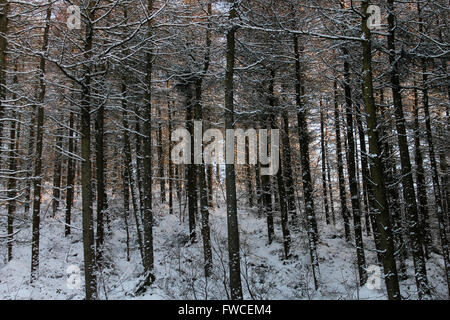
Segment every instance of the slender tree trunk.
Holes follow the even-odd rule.
[[[174,173],[174,169],[171,155],[170,155],[172,148],[172,143],[169,137],[169,146],[168,167],[169,189],[169,214],[173,215],[173,191]],[[167,96],[168,118],[168,127],[169,135],[173,134],[172,133],[172,114],[171,103],[169,95],[169,81],[167,81]]]
[[[74,112],[71,111],[69,118],[69,129],[68,148],[69,156],[67,162],[67,175],[66,182],[67,180],[66,187],[67,189],[66,196],[65,225],[65,236],[67,237],[71,232],[71,216],[74,196],[75,174],[75,164],[72,155],[74,152]]]
[[[425,120],[426,137],[428,145],[428,150],[431,167],[431,172],[435,202],[436,214],[438,219],[439,233],[441,244],[448,290],[449,295],[450,297],[450,269],[449,248],[447,232],[447,225],[445,216],[443,210],[442,203],[441,190],[437,166],[435,149],[434,146],[429,107],[428,82],[427,68],[425,59],[422,59],[422,66],[423,77],[422,81],[423,101]]]
[[[414,90],[414,149],[416,169],[417,198],[418,200],[419,226],[421,241],[423,245],[426,259],[429,259],[432,242],[429,223],[429,219],[428,200],[424,166],[422,153],[421,149],[419,116],[418,93],[416,87]]]
[[[234,163],[226,163],[225,167],[227,216],[228,242],[229,264],[230,286],[230,296],[232,300],[243,300],[240,272],[240,251],[239,232],[237,212],[236,184],[235,167]],[[235,61],[235,36],[237,28],[234,24],[234,20],[237,15],[236,13],[237,1],[233,0],[229,12],[229,21],[231,25],[228,30],[226,36],[227,41],[226,44],[227,49],[226,54],[225,94],[225,129],[234,129],[234,85],[233,81]]]
[[[360,282],[360,286],[364,285],[367,281],[366,264],[364,248],[362,235],[361,214],[360,196],[358,187],[358,183],[356,171],[355,156],[356,153],[355,148],[353,121],[353,111],[350,72],[350,65],[348,62],[349,54],[348,49],[344,47],[343,49],[344,59],[344,75],[345,81],[344,86],[346,106],[346,118],[347,124],[346,128],[348,145],[347,162],[348,174],[351,198],[356,249],[357,255],[357,262]]]
[[[331,170],[329,162],[328,151],[328,141],[329,137],[328,132],[328,105],[327,107],[326,114],[327,114],[326,118],[325,135],[325,142],[324,140],[325,145],[325,149],[326,159],[325,157],[326,165],[327,176],[328,186],[328,191],[330,198],[331,216],[331,220],[333,224],[334,227],[336,223],[334,204],[334,200],[332,188],[331,177]]]
[[[205,170],[205,166],[202,159],[202,164],[196,164],[196,172],[198,176],[198,187],[200,191],[200,201],[201,223],[201,228],[204,256],[204,263],[205,277],[209,277],[211,275],[212,265],[212,256],[211,241],[209,219],[208,196]],[[196,86],[194,118],[201,124],[203,119],[202,96],[202,78],[196,80]],[[201,137],[203,137],[203,125],[200,130]],[[203,154],[203,150],[199,151]]]
[[[283,238],[284,258],[287,259],[290,257],[291,237],[289,228],[288,219],[288,196],[286,193],[285,183],[285,179],[283,179],[285,172],[285,166],[283,166],[284,162],[281,162],[277,173],[277,182],[278,186],[277,191],[279,195],[280,203],[280,207],[281,223]],[[276,120],[274,115],[272,115],[272,128],[277,129]],[[280,154],[280,159],[283,159],[283,155]]]
[[[289,133],[289,120],[287,111],[282,113],[282,135],[281,133],[282,141],[282,157],[284,167],[283,174],[283,178],[285,181],[288,209],[288,215],[292,217],[297,215],[296,209],[294,184],[291,155],[292,154],[291,149]]]
[[[53,180],[53,184],[52,215],[55,215],[59,208],[61,193],[61,188],[62,166],[62,158],[61,153],[63,140],[62,139],[62,130],[59,126],[56,131],[55,144],[55,156],[54,161]],[[62,119],[59,120],[62,121]]]
[[[123,215],[124,219],[126,235],[126,251],[127,261],[130,261],[130,237],[128,219],[130,211],[129,200],[129,195],[130,197],[129,190],[130,186],[129,185],[129,178],[128,174],[129,172],[127,166],[125,165],[122,176],[123,184],[123,207],[124,211]],[[124,161],[126,164],[126,160],[124,156]]]
[[[27,179],[25,187],[24,196],[24,216],[28,216],[30,208],[30,204],[32,203],[31,195],[32,181],[31,177],[33,173],[34,150],[35,146],[34,144],[35,140],[36,114],[37,109],[34,105],[31,110],[31,119],[29,123],[28,136],[27,155],[26,176]],[[1,131],[0,134],[1,137]],[[0,143],[1,146],[1,140]]]
[[[144,251],[144,270],[146,274],[146,278],[143,285],[147,286],[154,281],[154,274],[153,276],[154,266],[153,237],[153,222],[152,199],[152,132],[151,128],[152,122],[152,80],[153,58],[152,49],[148,47],[146,57],[145,83],[146,87],[145,96],[146,105],[144,111],[144,134],[145,136],[143,150],[143,206]],[[152,37],[152,20],[148,20],[147,28],[148,26],[147,35],[148,40]],[[153,11],[153,0],[147,0],[147,11],[150,16]]]
[[[82,223],[83,235],[85,282],[85,292],[87,300],[95,300],[97,297],[97,281],[95,273],[95,248],[94,233],[93,210],[92,178],[91,157],[91,106],[92,102],[91,91],[91,74],[92,70],[90,66],[86,64],[84,68],[84,80],[82,84],[81,101],[81,156],[82,160],[81,169],[82,207]],[[84,54],[86,62],[92,60],[93,34],[93,27],[91,21],[94,21],[94,1],[90,1],[88,9],[90,18],[86,25],[86,30]]]
[[[362,114],[361,109],[359,104],[356,106],[357,110],[357,117],[356,117],[358,129],[358,133],[360,144],[361,167],[363,190],[363,195],[365,203],[366,211],[366,218],[365,216],[367,233],[370,234],[370,225],[371,227],[374,238],[375,245],[377,250],[378,259],[381,264],[381,257],[379,254],[381,246],[380,244],[379,233],[377,230],[376,222],[374,218],[370,213],[371,211],[370,209],[371,205],[369,197],[372,197],[373,192],[371,192],[370,175],[368,163],[367,148],[366,149],[365,133],[362,118]]]
[[[342,214],[344,224],[345,238],[347,242],[351,241],[350,229],[349,214],[347,204],[345,185],[344,172],[342,154],[341,139],[340,122],[339,113],[340,113],[337,100],[337,83],[335,80],[334,85],[334,100],[335,108],[334,112],[335,122],[336,144],[337,163],[338,171],[339,191],[341,211],[341,216]]]
[[[35,162],[33,188],[33,204],[32,227],[31,269],[31,282],[37,279],[37,275],[39,264],[40,213],[41,199],[42,167],[42,159],[44,123],[44,102],[46,91],[45,75],[46,69],[45,57],[41,55],[39,69],[39,89],[37,118],[36,141]],[[42,48],[42,52],[47,52],[50,26],[51,13],[52,9],[51,4],[49,4],[46,11],[46,21],[43,38]]]
[[[320,111],[321,133],[321,153],[322,175],[322,186],[324,207],[325,213],[326,223],[330,225],[330,214],[329,209],[328,198],[327,193],[328,193],[326,177],[326,162],[325,141],[325,137],[324,128],[325,124],[323,108],[322,100],[320,101],[321,107]]]
[[[104,134],[104,105],[102,104],[98,109],[96,123],[96,165],[97,187],[97,222],[96,245],[97,263],[101,264],[104,240],[104,217],[107,206],[107,200],[105,184],[106,164],[104,153],[105,153]]]
[[[196,167],[194,163],[194,134],[193,111],[193,105],[194,103],[192,95],[192,88],[188,83],[188,87],[186,92],[187,96],[186,103],[186,126],[191,138],[191,163],[187,165],[187,170],[186,174],[187,182],[188,213],[189,227],[189,238],[192,243],[196,241],[196,217],[198,209],[197,188],[197,184]]]
[[[319,270],[317,251],[318,235],[318,231],[314,208],[314,204],[313,187],[311,175],[309,149],[310,139],[306,119],[306,107],[302,101],[302,97],[304,94],[304,90],[302,82],[302,77],[300,67],[300,53],[298,41],[298,37],[294,34],[295,73],[296,78],[295,81],[296,99],[297,109],[298,129],[300,149],[300,155],[302,174],[302,180],[304,196],[305,213],[307,218],[307,227],[312,268],[315,287],[316,291],[318,288],[317,274]]]
[[[14,223],[14,217],[16,213],[17,182],[16,172],[17,168],[17,163],[16,159],[18,156],[18,150],[17,146],[18,140],[16,137],[16,128],[17,124],[15,119],[16,113],[13,109],[11,116],[13,120],[11,120],[10,128],[9,143],[9,176],[7,186],[7,244],[7,257],[8,261],[11,261],[13,257],[13,245]],[[17,81],[17,75],[14,76],[15,80],[15,84]]]
[[[391,221],[393,228],[395,251],[395,256],[399,263],[398,271],[400,279],[403,280],[407,278],[405,259],[407,258],[405,245],[403,237],[404,232],[402,222],[402,201],[399,192],[399,186],[396,180],[399,179],[396,168],[396,158],[393,149],[393,147],[389,140],[389,136],[394,136],[391,127],[390,119],[391,115],[385,109],[384,92],[382,88],[380,91],[379,117],[380,125],[380,135],[385,141],[382,143],[383,165],[388,193],[387,197],[391,216]]]
[[[166,193],[165,170],[164,156],[163,139],[163,131],[161,107],[158,107],[158,152],[159,172],[160,194],[160,199],[161,203],[165,203],[166,201]]]
[[[387,38],[389,54],[390,70],[390,76],[395,113],[398,141],[400,152],[403,194],[406,204],[407,221],[411,248],[413,258],[415,273],[416,285],[418,290],[419,300],[424,295],[430,295],[427,277],[423,248],[420,237],[420,227],[417,209],[410,157],[406,132],[405,121],[403,112],[402,97],[400,91],[400,82],[398,66],[398,58],[395,50],[395,34],[396,22],[394,9],[394,0],[387,1],[389,11],[388,18],[388,22],[390,31]]]
[[[140,220],[138,214],[138,208],[137,203],[138,197],[136,193],[136,184],[133,173],[132,168],[133,168],[131,151],[129,133],[128,134],[129,126],[127,116],[128,105],[127,98],[127,87],[125,83],[125,78],[122,82],[121,90],[122,92],[122,107],[123,111],[122,118],[122,125],[124,129],[123,134],[124,152],[124,163],[125,169],[124,178],[128,179],[127,185],[130,190],[131,188],[131,196],[133,208],[133,215],[135,222],[139,249],[141,256],[142,261],[144,262],[143,239]],[[129,191],[127,191],[128,197],[129,200]],[[126,216],[128,217],[128,213]]]
[[[362,41],[363,57],[363,94],[366,110],[369,141],[370,166],[372,186],[371,188],[374,194],[374,205],[371,209],[376,220],[380,237],[380,245],[382,261],[384,272],[384,278],[389,300],[400,300],[401,298],[394,253],[394,247],[392,231],[390,220],[388,204],[386,197],[387,191],[385,185],[381,156],[381,149],[378,130],[377,115],[373,89],[371,32],[367,25],[368,19],[367,9],[370,1],[364,0],[361,3],[361,10],[363,14],[362,21],[362,28],[364,35],[364,41]]]
[[[445,214],[442,207],[442,202],[441,191],[435,154],[429,107],[428,79],[427,68],[427,62],[426,58],[421,58],[422,70],[422,87],[423,101],[425,120],[425,129],[428,146],[429,159],[431,166],[431,172],[435,202],[436,214],[438,219],[439,235],[441,244],[447,283],[449,298],[450,296],[450,267],[449,248],[447,232],[447,226]],[[423,22],[421,14],[421,9],[420,2],[417,3],[417,8],[419,19],[419,32],[422,33],[422,26]]]

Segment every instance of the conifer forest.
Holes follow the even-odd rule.
[[[446,0],[28,0],[0,0],[0,300],[446,300],[450,299],[450,184],[448,180],[450,88],[450,2]]]

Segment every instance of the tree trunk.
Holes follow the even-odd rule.
[[[326,177],[326,155],[327,157],[325,150],[325,138],[324,127],[325,123],[324,116],[322,100],[321,99],[320,104],[321,108],[320,109],[321,134],[321,154],[322,176],[322,189],[325,214],[326,221],[327,225],[330,224],[330,217],[328,199],[327,193],[328,193]]]
[[[53,192],[52,215],[55,215],[59,208],[61,193],[61,187],[62,165],[62,158],[61,153],[63,140],[62,142],[62,132],[61,128],[57,128],[56,133],[56,139],[55,137],[56,143],[54,164],[53,177]],[[62,121],[62,119],[59,120]]]
[[[192,89],[189,84],[186,92],[187,96],[186,103],[186,127],[190,134],[191,140],[191,163],[187,165],[187,170],[186,174],[187,182],[188,213],[189,227],[189,238],[192,243],[196,241],[196,217],[198,209],[197,186],[196,167],[194,163],[194,137],[193,110],[193,105],[194,103],[192,95]]]
[[[336,145],[337,163],[338,171],[339,191],[341,211],[341,214],[343,218],[345,234],[345,238],[347,242],[351,241],[350,231],[349,212],[348,212],[346,195],[344,174],[343,161],[342,157],[341,136],[340,126],[339,109],[337,99],[337,83],[335,80],[334,85],[334,100],[335,108],[334,112],[335,120]]]
[[[104,240],[104,219],[105,211],[107,208],[107,202],[105,186],[105,165],[104,150],[105,146],[104,141],[104,105],[102,104],[97,111],[96,128],[96,165],[97,187],[97,222],[96,245],[97,263],[101,264]]]
[[[71,217],[74,195],[75,175],[74,160],[72,156],[74,152],[74,112],[71,111],[69,118],[69,129],[68,148],[69,156],[67,162],[67,171],[66,186],[67,190],[66,195],[65,225],[65,236],[67,237],[71,232]]]
[[[389,12],[388,16],[389,32],[387,39],[389,52],[390,72],[390,76],[395,113],[398,142],[400,151],[403,194],[406,204],[407,220],[411,249],[413,257],[416,283],[419,299],[424,295],[430,295],[429,291],[423,247],[420,241],[420,233],[416,199],[409,151],[403,110],[398,64],[398,58],[395,50],[395,31],[396,25],[394,9],[394,0],[387,0]]]
[[[161,203],[165,203],[166,201],[166,194],[165,171],[164,155],[163,140],[163,131],[161,107],[158,107],[158,153],[159,171],[160,193],[160,199]]]
[[[366,112],[369,140],[369,145],[371,180],[372,185],[371,190],[374,195],[373,207],[371,209],[376,220],[380,237],[380,243],[381,255],[384,272],[384,278],[389,300],[400,300],[401,298],[394,253],[394,247],[392,231],[390,220],[388,204],[386,196],[387,192],[385,185],[383,169],[381,158],[382,157],[378,129],[376,108],[373,89],[371,32],[367,25],[368,21],[368,15],[367,11],[369,3],[367,0],[363,0],[361,4],[361,10],[363,14],[362,21],[362,29],[364,34],[364,38],[362,42],[363,56],[363,96],[366,108]]]
[[[319,266],[317,253],[318,231],[314,208],[314,202],[313,187],[311,175],[310,164],[309,147],[310,139],[306,119],[306,107],[302,101],[302,97],[304,94],[304,90],[302,82],[302,77],[300,67],[300,54],[298,41],[298,37],[294,34],[295,73],[296,80],[295,78],[296,99],[297,109],[298,129],[300,149],[300,155],[302,175],[302,180],[304,196],[305,213],[307,220],[307,227],[311,261],[315,288],[317,291],[318,287],[317,275]]]
[[[92,101],[91,92],[91,75],[92,69],[87,63],[84,67],[84,80],[82,84],[81,99],[81,159],[82,157],[81,172],[82,204],[82,219],[84,258],[85,282],[85,294],[87,300],[95,300],[97,297],[97,281],[95,273],[95,252],[93,212],[92,178],[91,159],[91,105]],[[92,53],[93,39],[93,27],[91,21],[94,21],[94,1],[90,1],[88,9],[89,13],[89,21],[86,25],[84,56],[86,61],[90,61]]]
[[[283,237],[284,257],[286,259],[290,258],[291,237],[289,228],[288,219],[288,195],[286,194],[285,181],[286,180],[282,178],[285,176],[285,169],[284,162],[280,162],[280,165],[277,174],[277,182],[278,186],[277,190],[279,195],[280,202],[280,206],[281,224]],[[276,120],[274,115],[272,115],[272,128],[277,129]],[[280,159],[283,159],[283,154],[282,156],[280,152]]]
[[[32,230],[31,266],[31,277],[30,281],[32,282],[36,279],[39,265],[39,253],[40,221],[41,192],[42,172],[42,159],[44,124],[44,102],[46,91],[45,75],[46,71],[45,57],[41,55],[39,69],[39,89],[37,118],[36,139],[35,166],[34,170],[33,193],[34,194],[33,201]],[[50,26],[51,13],[52,9],[51,4],[49,4],[46,11],[46,22],[43,37],[42,52],[47,52]]]
[[[416,171],[417,197],[418,201],[419,225],[420,235],[423,246],[426,259],[430,259],[430,252],[432,243],[430,230],[427,189],[423,159],[421,148],[420,134],[421,132],[419,122],[419,116],[418,93],[416,87],[414,90],[414,150],[415,157]]]
[[[11,116],[12,120],[10,125],[9,148],[9,175],[7,187],[7,246],[7,257],[8,261],[11,261],[13,257],[13,245],[14,223],[14,217],[16,213],[17,182],[16,172],[17,168],[16,158],[18,157],[18,138],[16,138],[16,128],[17,124],[15,119],[17,115],[13,108]],[[17,83],[17,75],[14,75],[14,82]]]
[[[146,55],[146,66],[145,83],[146,87],[145,96],[146,105],[144,111],[144,134],[145,136],[143,148],[143,205],[144,249],[144,270],[146,274],[145,277],[144,286],[146,286],[153,282],[154,278],[153,272],[154,268],[153,235],[153,222],[152,199],[152,132],[151,128],[152,122],[152,82],[153,54],[151,48],[147,48],[148,51]],[[152,20],[149,20],[147,26],[147,38],[150,39],[152,35]],[[151,15],[153,11],[153,0],[148,0],[147,5],[148,14]]]
[[[291,149],[289,133],[289,124],[288,111],[282,113],[282,135],[281,133],[282,141],[282,153],[283,157],[282,159],[284,167],[283,178],[285,181],[288,209],[288,215],[294,218],[297,214],[296,209],[295,199],[294,180],[293,178],[294,174],[292,168]]]
[[[356,250],[357,254],[357,262],[360,282],[360,286],[364,285],[367,281],[366,264],[362,233],[360,200],[356,170],[355,157],[355,145],[353,127],[353,112],[351,88],[350,70],[350,66],[348,62],[349,54],[348,50],[344,46],[343,50],[344,58],[344,75],[345,81],[344,86],[346,106],[347,135],[348,147],[347,160],[348,176],[350,189],[354,229]]]
[[[138,197],[136,193],[136,185],[133,173],[132,155],[131,152],[130,141],[128,132],[129,128],[127,116],[128,103],[127,100],[127,88],[125,80],[123,80],[121,89],[122,93],[122,107],[123,111],[122,118],[123,134],[124,152],[124,163],[125,169],[124,178],[129,179],[126,183],[131,190],[131,195],[133,210],[133,216],[135,221],[138,244],[142,262],[144,262],[143,239],[141,229],[141,225],[138,213],[137,199]],[[129,198],[129,191],[125,191],[128,195]]]
[[[229,263],[230,285],[230,295],[232,300],[242,300],[243,298],[240,274],[240,251],[239,232],[237,212],[236,184],[235,175],[235,167],[234,163],[226,163],[225,167],[227,216],[228,242]],[[234,85],[233,81],[235,61],[235,35],[237,27],[233,24],[237,14],[236,13],[237,1],[233,0],[229,12],[229,21],[231,25],[228,30],[226,36],[227,40],[225,86],[225,129],[234,129]]]

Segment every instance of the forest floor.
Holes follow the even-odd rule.
[[[155,209],[154,245],[155,255],[156,281],[145,293],[138,296],[134,293],[140,282],[142,270],[135,225],[133,217],[129,216],[131,259],[127,262],[126,249],[126,235],[122,213],[118,206],[121,199],[113,200],[110,204],[112,220],[111,230],[107,236],[105,252],[106,263],[98,277],[99,298],[104,299],[227,299],[228,285],[228,259],[226,229],[226,211],[223,205],[212,210],[210,216],[214,269],[211,277],[205,282],[202,265],[203,255],[200,229],[197,233],[198,242],[189,243],[187,221],[180,222],[179,208],[175,206],[175,215],[169,215],[166,206]],[[319,290],[315,291],[309,261],[309,253],[304,228],[292,231],[292,258],[284,260],[279,216],[275,217],[275,238],[271,246],[267,244],[266,220],[254,209],[243,208],[238,211],[240,227],[242,283],[245,299],[386,299],[383,281],[380,290],[357,286],[356,249],[344,240],[342,227],[320,225],[319,263],[320,267]],[[30,285],[31,227],[28,219],[16,220],[17,228],[22,228],[15,236],[12,262],[6,262],[6,243],[0,240],[0,299],[83,299],[83,255],[80,204],[76,203],[73,218],[72,235],[64,237],[63,210],[53,218],[47,212],[41,223],[40,263],[38,280]],[[427,263],[428,275],[432,289],[433,299],[446,299],[442,257],[434,253]],[[407,263],[408,275],[401,283],[402,296],[406,299],[417,299],[412,263],[408,258]],[[367,266],[374,264],[376,260],[371,237],[365,237]],[[6,220],[1,214],[0,223],[2,230]],[[71,286],[69,279],[76,281]],[[76,273],[68,273],[68,268]]]

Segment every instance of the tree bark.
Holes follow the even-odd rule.
[[[226,192],[227,212],[228,245],[229,261],[230,287],[230,296],[232,300],[242,300],[243,298],[240,274],[240,251],[239,232],[237,212],[236,184],[235,169],[234,163],[227,163],[225,166]],[[237,28],[234,24],[234,20],[236,17],[237,1],[233,0],[229,12],[229,20],[230,24],[226,36],[226,63],[225,86],[225,129],[234,129],[234,85],[233,81],[235,61],[235,36]]]
[[[371,32],[367,25],[368,19],[368,15],[367,11],[369,3],[367,0],[361,1],[361,10],[363,14],[362,21],[362,29],[364,34],[364,38],[362,42],[363,58],[363,95],[366,108],[366,112],[369,140],[370,167],[372,182],[371,190],[374,195],[373,207],[371,209],[376,220],[380,237],[380,243],[381,255],[384,272],[384,278],[389,300],[400,300],[401,298],[394,253],[394,247],[392,231],[390,220],[388,204],[386,196],[387,192],[385,184],[381,159],[382,156],[378,130],[377,115],[373,89],[372,58]]]
[[[306,119],[306,107],[302,101],[302,96],[304,95],[304,91],[300,66],[300,53],[298,41],[298,37],[294,35],[295,72],[295,81],[296,99],[299,141],[300,147],[300,155],[302,175],[302,180],[304,196],[305,213],[307,220],[307,228],[310,252],[310,256],[312,268],[315,287],[316,291],[318,287],[317,275],[319,266],[317,253],[318,231],[314,208],[314,204],[313,187],[311,175],[309,149],[310,139]]]
[[[39,67],[39,89],[37,118],[35,162],[33,186],[33,203],[32,226],[32,237],[31,260],[31,274],[30,281],[32,282],[37,279],[37,275],[39,264],[39,253],[40,221],[41,192],[42,172],[42,159],[44,124],[44,102],[46,91],[45,75],[46,69],[45,57],[41,55]],[[44,30],[42,48],[42,52],[47,52],[50,26],[50,23],[52,8],[50,3],[46,10],[46,22]]]

